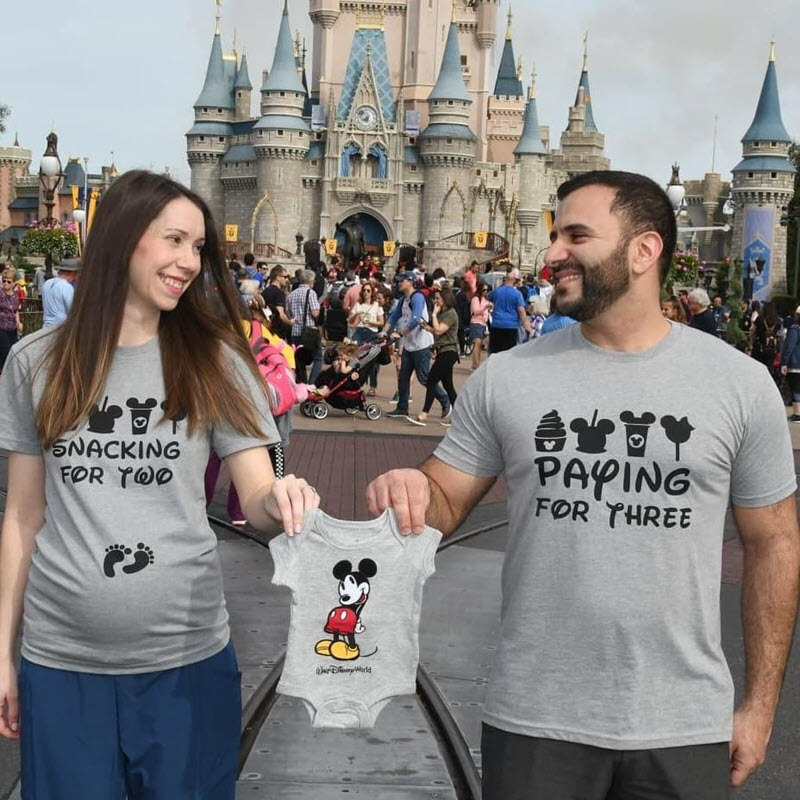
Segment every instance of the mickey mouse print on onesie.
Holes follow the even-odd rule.
[[[360,657],[368,657],[377,652],[377,646],[372,653],[362,655],[356,641],[356,634],[361,634],[366,629],[361,621],[361,615],[370,593],[370,579],[377,574],[377,566],[372,559],[362,559],[358,566],[358,570],[353,571],[351,562],[346,560],[339,561],[333,568],[333,576],[339,581],[338,590],[340,605],[330,611],[324,629],[326,633],[331,634],[334,638],[317,641],[314,651],[319,655],[332,657],[337,660],[344,661],[354,660]]]

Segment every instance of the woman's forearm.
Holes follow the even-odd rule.
[[[23,599],[35,541],[36,529],[27,528],[7,510],[4,518],[0,540],[0,660],[11,659],[22,615]]]

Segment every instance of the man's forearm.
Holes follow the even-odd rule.
[[[746,546],[745,553],[742,597],[742,610],[744,629],[746,668],[746,683],[745,704],[758,708],[767,714],[773,715],[777,706],[796,622],[800,581],[800,547],[796,536],[776,536],[770,540]]]
[[[427,478],[430,494],[430,500],[426,516],[426,523],[431,527],[440,531],[444,537],[448,537],[456,531],[464,521],[473,507],[481,500],[494,484],[494,480],[489,481],[485,487],[479,490],[477,494],[464,503],[451,503],[442,487],[436,479],[433,468],[435,459],[429,459],[418,468]]]

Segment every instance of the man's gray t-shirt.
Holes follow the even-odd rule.
[[[204,473],[211,447],[222,457],[279,440],[263,390],[235,353],[225,350],[238,382],[251,397],[264,431],[263,439],[244,435],[225,425],[188,438],[186,419],[161,421],[165,393],[158,338],[137,347],[117,347],[100,405],[90,419],[43,454],[33,415],[44,388],[44,370],[35,369],[56,335],[49,329],[25,338],[13,348],[0,379],[0,447],[14,452],[44,456],[46,505],[44,526],[38,533],[25,595],[22,655],[34,663],[53,668],[107,674],[137,673],[179,667],[212,656],[228,643],[229,631],[216,538],[207,521],[204,494]]]
[[[658,748],[727,741],[732,733],[733,686],[721,645],[719,605],[723,527],[729,500],[742,507],[763,507],[787,498],[796,490],[793,457],[782,400],[765,367],[719,340],[676,324],[659,344],[642,352],[620,353],[593,346],[576,325],[491,358],[460,393],[452,427],[434,455],[459,470],[477,476],[506,475],[510,533],[503,570],[502,630],[485,709],[485,722],[510,732],[616,749]]]

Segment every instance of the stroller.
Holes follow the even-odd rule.
[[[348,375],[343,375],[342,380],[332,386],[330,392],[327,396],[311,393],[308,399],[300,405],[300,410],[303,415],[314,419],[323,420],[328,416],[330,408],[342,410],[353,416],[361,412],[370,420],[375,421],[381,417],[383,409],[376,403],[367,403],[363,387],[368,378],[368,366],[377,359],[388,356],[388,343],[384,342],[366,343],[359,348],[349,364],[358,372],[359,389],[347,388]],[[335,347],[325,353],[325,360],[330,362],[335,354]]]

